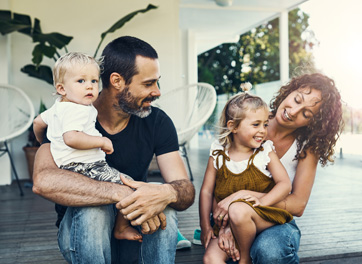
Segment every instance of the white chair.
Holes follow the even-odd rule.
[[[24,194],[19,181],[18,175],[16,171],[15,166],[10,150],[8,143],[13,139],[28,130],[31,125],[35,115],[34,108],[32,103],[27,95],[20,89],[14,86],[6,84],[0,84],[0,113],[1,111],[0,120],[0,157],[7,153],[9,157],[12,170],[17,181],[18,186],[20,191],[20,195],[23,196]]]
[[[186,159],[191,181],[193,181],[193,177],[186,149],[186,145],[198,131],[211,115],[216,105],[217,98],[215,89],[212,85],[205,83],[195,83],[163,93],[159,99],[155,101],[154,106],[159,107],[168,114],[173,121],[177,131],[178,138],[181,155]]]

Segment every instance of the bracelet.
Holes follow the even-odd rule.
[[[284,204],[284,210],[286,210],[286,199],[283,200]]]

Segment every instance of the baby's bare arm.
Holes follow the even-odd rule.
[[[47,127],[47,125],[43,120],[39,114],[34,120],[33,123],[33,129],[36,139],[39,143],[43,143],[42,142],[44,138],[44,134]]]
[[[66,145],[75,149],[85,150],[88,149],[97,148],[101,148],[105,153],[109,154],[113,153],[113,145],[111,141],[107,138],[105,137],[96,136],[92,136],[80,131],[69,131],[63,134],[63,139]]]

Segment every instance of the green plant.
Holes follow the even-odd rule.
[[[0,33],[3,35],[9,34],[13,32],[18,32],[26,35],[32,38],[33,43],[35,43],[32,53],[32,64],[28,64],[21,68],[22,72],[27,74],[32,77],[40,79],[52,85],[53,83],[51,67],[40,64],[43,60],[44,56],[56,60],[61,56],[61,51],[68,52],[67,46],[73,38],[72,36],[67,36],[57,32],[47,33],[42,32],[39,19],[35,18],[33,24],[29,15],[14,13],[8,10],[0,10]],[[124,26],[124,24],[131,20],[135,16],[139,13],[144,13],[156,8],[158,7],[150,4],[144,9],[141,9],[130,13],[119,20],[107,30],[101,34],[101,38],[94,55],[96,57],[101,44],[108,33],[112,33]]]

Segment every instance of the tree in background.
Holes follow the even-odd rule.
[[[239,42],[233,43],[224,43],[198,56],[198,78],[200,82],[206,82],[214,85],[218,94],[231,93],[239,92],[241,83],[248,82],[255,84],[273,81],[280,79],[279,64],[279,18],[276,18],[240,36]],[[309,22],[308,24],[309,15],[298,8],[289,12],[289,58],[290,70],[291,76],[298,67],[308,65],[309,71],[315,71],[314,60],[311,50],[318,42],[314,36],[313,32],[308,30]]]

